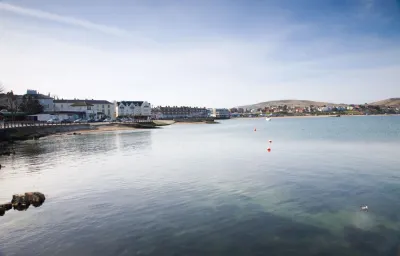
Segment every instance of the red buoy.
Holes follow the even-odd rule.
[[[253,130],[256,131],[256,128]]]
[[[272,140],[269,140],[269,143],[272,143]]]
[[[270,152],[271,152],[271,148],[267,148],[267,151]]]

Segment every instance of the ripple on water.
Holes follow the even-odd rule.
[[[290,255],[394,255],[400,240],[398,219],[400,191],[397,172],[400,161],[397,155],[400,138],[398,129],[399,119],[367,119],[356,118],[299,120],[277,119],[267,124],[258,120],[229,120],[215,126],[189,125],[177,125],[155,131],[115,132],[74,136],[49,137],[38,141],[16,144],[16,156],[2,158],[5,167],[0,170],[0,199],[9,200],[14,192],[43,191],[48,199],[43,206],[23,212],[11,211],[1,218],[0,229],[8,232],[0,232],[0,255],[227,255]],[[359,212],[360,204],[368,204],[370,212]],[[266,146],[272,146],[272,152],[266,152]]]

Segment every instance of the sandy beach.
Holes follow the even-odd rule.
[[[135,130],[139,128],[130,127],[116,124],[117,125],[101,125],[92,127],[95,129],[79,131],[79,133],[94,133],[112,131],[129,130]]]

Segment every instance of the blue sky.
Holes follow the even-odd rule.
[[[63,98],[92,98],[112,100],[147,100],[156,105],[186,105],[216,107],[230,107],[270,100],[289,99],[304,99],[342,103],[364,103],[391,97],[400,97],[400,4],[398,0],[276,0],[267,1],[215,0],[159,1],[143,0],[120,1],[92,0],[83,1],[75,0],[64,1],[48,0],[2,0],[0,6],[0,80],[7,89],[21,94],[28,88],[36,89],[43,93],[50,93]]]

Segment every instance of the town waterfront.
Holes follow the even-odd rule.
[[[271,123],[261,119],[243,119],[221,120],[219,125],[173,125],[154,130],[125,130],[83,134],[78,136],[53,136],[34,141],[24,141],[15,145],[16,155],[1,157],[0,184],[0,203],[8,201],[13,194],[29,191],[40,191],[46,195],[46,202],[40,207],[21,212],[10,210],[0,220],[0,256],[34,255],[293,255],[396,255],[400,248],[400,205],[398,201],[400,194],[399,154],[400,146],[400,116],[366,116],[334,118],[274,118]],[[360,212],[359,205],[368,205],[370,212]]]

